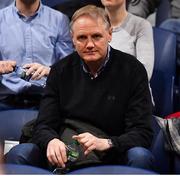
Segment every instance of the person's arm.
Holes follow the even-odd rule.
[[[147,75],[145,70],[143,66],[141,65],[137,67],[132,69],[131,74],[131,80],[130,85],[131,89],[131,93],[130,93],[126,112],[124,115],[125,127],[124,134],[123,134],[119,136],[111,136],[112,141],[114,146],[113,149],[119,153],[121,154],[133,147],[141,146],[142,147],[149,148],[151,144],[152,140],[153,132],[151,127],[152,111],[152,107],[151,98],[148,85]]]
[[[33,137],[33,142],[34,142],[38,145],[44,150],[46,150],[48,142],[53,139],[55,138],[59,138],[58,132],[59,132],[62,120],[59,108],[60,108],[60,102],[58,85],[57,83],[59,82],[58,71],[54,68],[52,69],[51,69],[43,95],[39,111],[38,117],[36,123],[34,132]]]
[[[13,71],[16,65],[16,63],[17,62],[8,60],[6,61],[0,61],[0,74],[2,74],[9,73]]]
[[[60,99],[59,95],[60,95],[59,91],[60,91],[57,83],[60,82],[60,76],[59,71],[60,73],[60,68],[56,68],[52,66],[52,68],[50,72],[44,92],[38,116],[34,130],[32,141],[32,142],[37,144],[46,155],[47,158],[49,162],[53,165],[55,165],[61,167],[65,167],[65,163],[67,162],[66,149],[65,145],[59,138],[59,133],[61,130],[62,124],[63,118],[62,120],[62,115],[60,111]]]
[[[70,33],[69,22],[69,20],[67,16],[63,15],[61,19],[57,25],[59,26],[59,32],[55,47],[55,56],[58,60],[59,59],[63,58],[73,52],[74,48],[73,47],[72,41]]]
[[[136,47],[136,56],[139,61],[143,64],[147,72],[148,76],[148,80],[150,81],[153,72],[154,64],[154,49],[153,32],[152,27],[150,23],[148,21],[144,20],[139,24],[139,29],[137,34]]]
[[[146,18],[152,13],[153,13],[159,4],[160,0],[140,0],[139,3],[135,4],[135,5],[131,3],[129,3],[128,7],[128,11],[133,14],[141,17]]]

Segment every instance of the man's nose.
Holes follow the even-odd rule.
[[[88,47],[86,48],[93,48],[94,47],[94,43],[92,39],[90,38],[88,38],[86,46]]]

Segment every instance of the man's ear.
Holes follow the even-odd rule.
[[[108,42],[110,42],[112,39],[112,34],[113,28],[111,26],[109,29],[109,38]]]
[[[71,31],[70,33],[73,44],[75,44],[73,32]]]
[[[73,40],[73,33],[74,32],[70,31],[70,35]]]

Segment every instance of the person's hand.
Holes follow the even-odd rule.
[[[45,66],[38,63],[32,63],[30,64],[26,64],[22,67],[25,69],[26,69],[26,74],[28,75],[32,75],[31,78],[33,80],[38,80],[42,78],[43,76],[47,76],[48,75],[50,71],[50,67]]]
[[[0,61],[0,74],[2,74],[9,73],[13,71],[16,65],[16,63],[17,62],[8,60],[6,61]]]
[[[85,133],[83,133],[78,135],[74,135],[72,138],[76,140],[81,144],[84,149],[84,154],[87,155],[92,151],[95,150],[99,151],[103,151],[109,149],[110,147],[109,143],[108,145],[108,141],[107,139],[99,138],[87,132]]]
[[[53,165],[60,166],[58,167],[63,167],[64,169],[65,165],[66,161],[67,163],[66,147],[64,143],[58,139],[54,138],[56,139],[53,139],[48,143],[47,148],[47,157],[49,162]]]

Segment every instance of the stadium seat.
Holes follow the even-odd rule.
[[[161,23],[170,17],[170,8],[171,10],[170,5],[171,7],[170,2],[169,0],[160,0],[159,6],[158,6],[156,14],[156,27],[159,27]]]
[[[45,6],[46,5],[50,7],[53,7],[57,5],[57,4],[61,4],[62,2],[62,4],[71,0],[42,0],[42,2]]]
[[[40,168],[28,165],[11,164],[10,164],[1,164],[0,167],[1,169],[2,167],[3,175],[7,174],[5,175],[12,175],[10,174],[17,175],[52,175],[52,172],[49,171],[42,168]]]
[[[173,104],[174,98],[173,94],[174,88],[174,82],[176,71],[176,36],[174,33],[158,28],[154,27],[153,30],[154,39],[155,53],[155,60],[153,73],[150,84],[151,84],[152,92],[155,103],[154,115],[160,116],[163,117],[169,114],[173,113]]]
[[[156,171],[161,174],[180,174],[180,158],[177,154],[166,151],[165,146],[165,140],[166,140],[162,130],[160,130],[158,135],[157,135],[156,139],[153,144],[152,148],[152,152],[156,160],[155,167],[156,165]]]
[[[175,161],[174,170],[174,174],[180,174],[180,156],[175,156],[175,160],[174,163]]]
[[[9,110],[1,111],[0,114],[0,140],[3,145],[5,140],[12,141],[19,141],[19,139],[21,135],[21,131],[24,124],[29,121],[37,117],[38,110],[37,112],[37,110],[17,109],[16,110],[12,109],[14,110]]]
[[[171,170],[170,169],[170,160],[169,156],[165,150],[164,145],[165,141],[164,137],[163,132],[164,131],[160,130],[153,144],[152,148],[152,152],[156,160],[155,166],[157,167],[155,168],[158,173],[165,174],[170,174]]]
[[[117,175],[121,174],[125,175],[129,174],[128,175],[132,174],[139,175],[152,175],[156,174],[156,173],[152,171],[139,168],[130,167],[121,165],[103,165],[99,166],[94,166],[78,169],[70,172],[69,174],[76,175],[107,175],[108,174],[112,175],[116,174]]]

